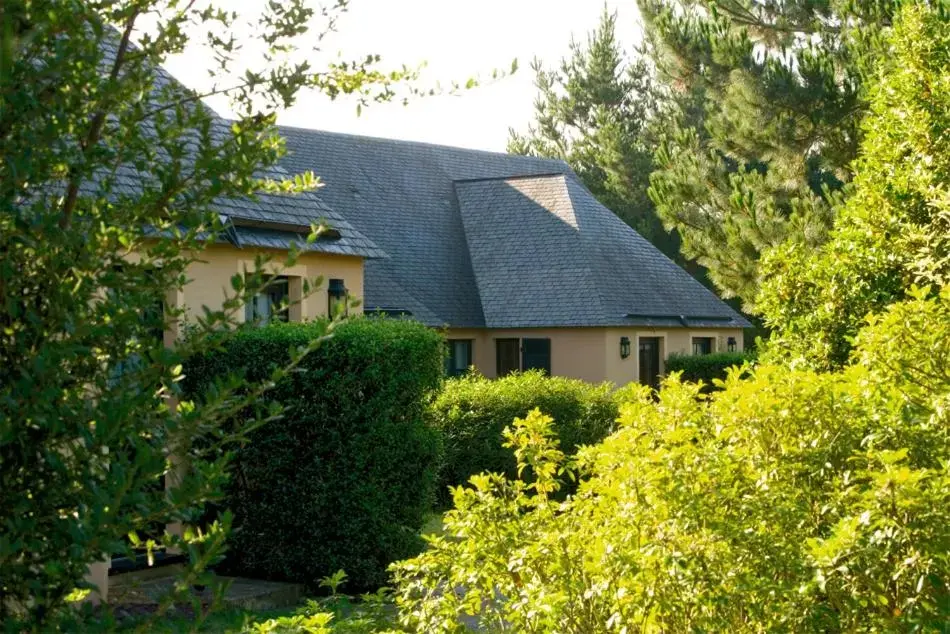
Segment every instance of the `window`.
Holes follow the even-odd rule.
[[[530,338],[520,339],[512,338],[510,339],[496,339],[496,368],[497,376],[501,377],[519,370],[539,369],[550,375],[551,371],[551,341],[547,338]]]
[[[334,319],[348,316],[349,300],[348,292],[343,279],[330,279],[328,286],[328,317]]]
[[[507,375],[520,369],[520,339],[496,339],[496,373],[499,378]]]
[[[713,338],[709,337],[692,337],[692,355],[707,355],[713,353]]]
[[[522,354],[522,370],[538,369],[542,370],[549,375],[551,374],[551,344],[550,339],[544,338],[529,338],[523,339]]]
[[[448,342],[448,356],[446,360],[446,376],[459,376],[465,373],[472,364],[472,350],[473,344],[472,340],[450,339]]]
[[[284,276],[275,276],[270,281],[266,288],[252,298],[245,306],[245,321],[258,323],[260,325],[266,325],[272,321],[288,321],[289,315],[288,307],[289,301],[289,279]]]

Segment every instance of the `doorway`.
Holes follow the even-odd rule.
[[[659,388],[660,376],[660,357],[661,337],[638,337],[639,347],[639,381],[641,384],[648,385],[655,389]]]

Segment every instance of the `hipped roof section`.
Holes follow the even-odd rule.
[[[627,326],[674,327],[746,327],[748,322],[595,199],[564,162],[413,142],[350,135],[281,126],[289,151],[282,164],[291,171],[313,170],[327,184],[317,195],[330,206],[341,211],[391,257],[365,265],[364,304],[366,310],[403,311],[432,326],[501,328]]]

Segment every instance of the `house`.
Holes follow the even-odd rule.
[[[275,285],[248,304],[243,318],[304,320],[327,315],[333,302],[345,296],[362,300],[363,309],[374,314],[405,315],[446,331],[449,342],[448,372],[457,375],[472,365],[489,378],[530,367],[591,381],[656,383],[669,353],[704,353],[741,347],[748,322],[601,204],[562,161],[281,126],[289,152],[269,176],[280,177],[311,170],[326,183],[320,190],[291,196],[260,193],[254,200],[219,199],[216,206],[227,230],[187,272],[191,283],[165,301],[193,313],[221,307],[232,276],[252,269],[258,253],[280,254],[296,243],[303,252],[294,267],[274,269]],[[302,280],[321,276],[329,282],[327,291],[302,297]],[[159,86],[188,91],[163,69],[157,68]],[[327,224],[331,228],[312,244],[305,240],[313,224]],[[130,190],[149,176],[124,167]],[[271,308],[287,299],[291,310],[273,315]],[[226,134],[231,122],[217,118],[220,134]],[[177,332],[164,335],[172,343]]]
[[[490,378],[521,369],[541,368],[552,374],[597,381],[656,383],[669,353],[702,353],[741,348],[747,321],[596,200],[564,162],[413,142],[373,138],[281,126],[289,152],[281,164],[290,172],[314,171],[325,183],[318,198],[346,219],[389,256],[364,262],[363,303],[366,312],[407,315],[433,327],[446,329],[449,345],[448,371],[454,375],[472,366]]]
[[[540,368],[552,374],[597,381],[656,383],[671,352],[705,353],[742,346],[742,328],[750,324],[599,203],[564,162],[410,142],[379,139],[283,127],[289,153],[268,175],[277,178],[312,169],[325,181],[324,189],[291,196],[261,193],[253,199],[220,199],[215,206],[225,230],[185,272],[190,282],[164,299],[167,305],[186,309],[186,316],[221,307],[234,276],[254,269],[257,254],[274,254],[273,285],[250,302],[239,319],[267,322],[276,319],[297,321],[326,316],[346,297],[362,300],[363,309],[372,314],[405,315],[446,332],[449,342],[448,371],[457,375],[472,366],[491,378],[522,369]],[[120,165],[117,170],[121,188],[133,193],[153,175]],[[109,567],[120,568],[114,560],[90,565],[89,578],[106,597]],[[328,281],[326,290],[303,297],[303,280],[321,276]],[[303,250],[293,267],[276,264],[293,244]],[[157,68],[159,88],[181,89],[170,75]],[[314,224],[330,226],[318,240],[306,241]],[[226,135],[231,122],[218,118],[215,133]],[[177,326],[163,335],[170,346],[179,334]],[[274,309],[289,300],[289,310]],[[102,42],[108,54],[113,44]]]

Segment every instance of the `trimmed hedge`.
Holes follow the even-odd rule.
[[[491,380],[474,373],[447,381],[428,409],[428,418],[432,426],[442,431],[443,444],[443,465],[439,480],[438,496],[440,504],[448,504],[452,500],[447,487],[466,483],[471,476],[486,471],[504,473],[511,477],[516,475],[516,464],[511,450],[503,447],[502,431],[517,417],[523,417],[535,407],[554,418],[561,449],[571,454],[578,446],[597,442],[613,431],[618,409],[612,395],[612,384],[606,383],[597,385],[574,379],[547,376],[539,371],[529,371]]]
[[[681,380],[692,382],[702,381],[707,387],[703,388],[707,391],[715,388],[713,384],[713,379],[725,379],[727,370],[734,366],[740,366],[746,362],[754,362],[756,358],[755,353],[739,352],[720,352],[706,355],[683,355],[671,354],[666,361],[666,373],[682,372]]]
[[[332,337],[303,361],[299,371],[279,382],[264,398],[285,406],[284,416],[254,432],[249,443],[237,451],[228,497],[223,505],[235,512],[234,529],[224,567],[228,572],[315,585],[320,578],[344,568],[353,588],[373,588],[385,582],[388,563],[418,553],[423,544],[418,534],[433,503],[440,448],[438,433],[426,424],[423,414],[429,395],[442,382],[442,338],[436,331],[406,320],[358,319],[338,325]],[[278,324],[241,333],[223,351],[192,361],[186,369],[188,390],[237,370],[257,381],[268,376],[273,367],[288,360],[289,350],[305,344],[321,332],[316,324]]]

